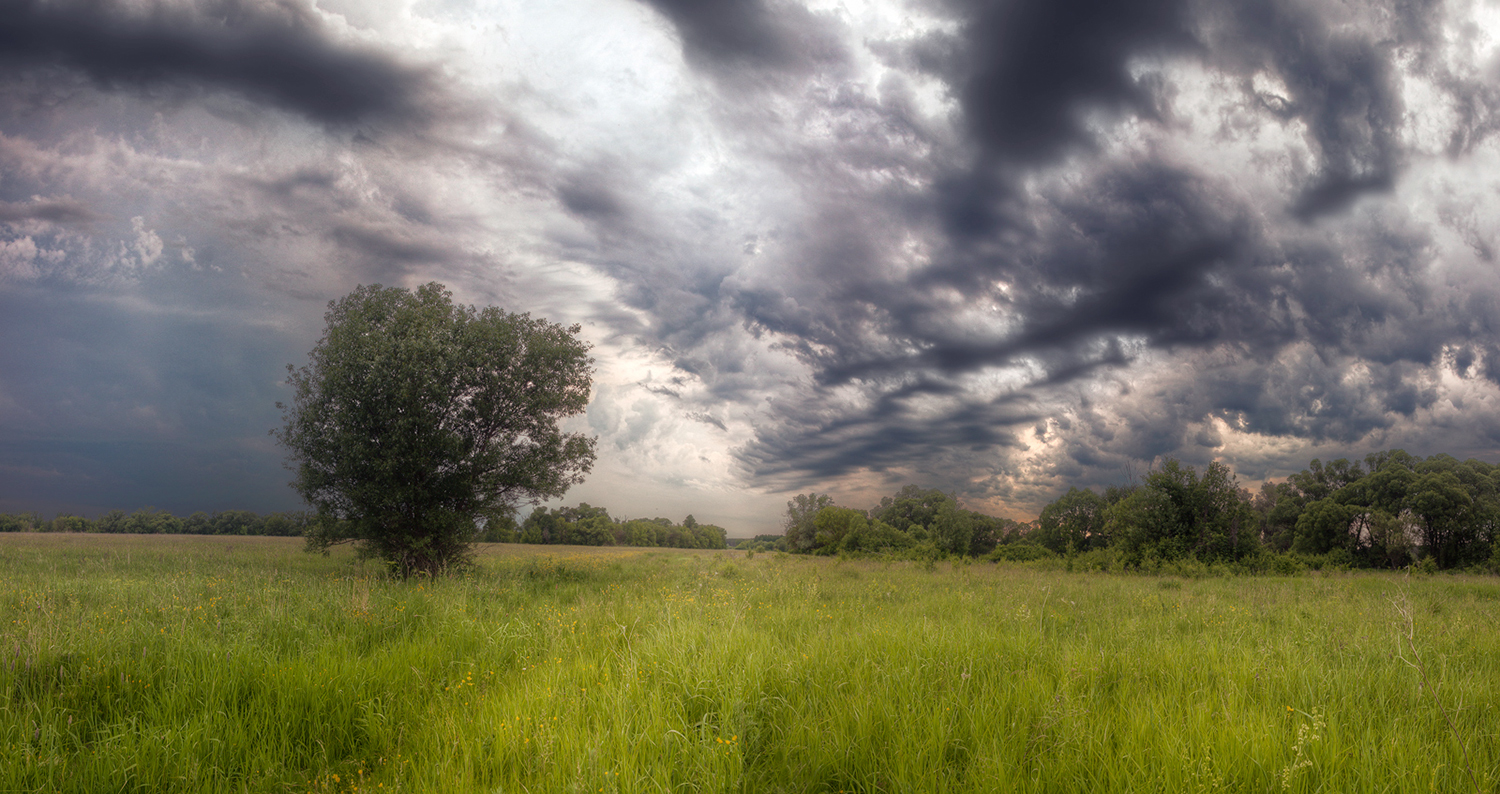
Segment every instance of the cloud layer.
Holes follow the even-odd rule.
[[[859,506],[908,480],[956,492],[973,506],[1024,518],[1071,485],[1113,483],[1165,456],[1230,462],[1247,482],[1302,468],[1309,458],[1397,447],[1495,458],[1500,442],[1500,296],[1493,217],[1500,18],[1482,3],[1151,2],[1129,7],[1092,0],[821,3],[600,0],[561,8],[539,3],[72,3],[0,2],[0,297],[8,306],[0,407],[0,464],[17,473],[2,503],[126,507],[131,486],[170,502],[166,458],[244,460],[244,468],[185,487],[181,505],[270,509],[290,502],[266,439],[282,363],[298,361],[316,338],[323,304],[362,283],[446,282],[463,298],[584,324],[602,367],[587,425],[600,435],[601,466],[575,495],[629,514],[692,514],[750,532],[771,529],[787,493],[818,488]],[[112,491],[96,484],[120,455],[88,446],[105,440],[153,461]]]

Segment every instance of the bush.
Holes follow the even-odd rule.
[[[1005,561],[1012,562],[1026,562],[1045,559],[1057,559],[1058,555],[1050,550],[1038,545],[1027,543],[1016,543],[998,546],[984,558],[993,562]]]
[[[1068,560],[1068,571],[1089,572],[1094,571],[1106,573],[1123,571],[1126,567],[1124,558],[1118,549],[1111,547],[1106,547],[1089,550],[1075,555]]]
[[[1264,549],[1231,565],[1230,570],[1237,575],[1267,575],[1290,576],[1306,572],[1307,566],[1295,555],[1274,553]]]
[[[1196,558],[1189,556],[1185,556],[1173,559],[1155,560],[1155,564],[1149,573],[1153,575],[1174,576],[1196,579],[1203,578],[1208,574],[1207,566]]]
[[[892,558],[900,560],[907,560],[931,563],[946,557],[945,552],[937,547],[931,540],[927,540],[905,549],[899,550],[891,553]]]

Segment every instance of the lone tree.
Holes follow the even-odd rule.
[[[363,555],[382,558],[403,576],[440,573],[467,562],[484,523],[510,517],[521,502],[559,496],[591,470],[596,439],[559,431],[559,420],[583,412],[589,400],[593,362],[575,324],[570,328],[491,307],[481,310],[454,304],[444,286],[432,282],[414,291],[365,285],[328,307],[326,332],[310,354],[308,367],[287,369],[295,395],[291,405],[277,404],[284,412],[284,427],[271,432],[289,452],[289,465],[297,474],[292,484],[321,518],[307,536],[309,549],[325,551],[334,544],[355,542]]]

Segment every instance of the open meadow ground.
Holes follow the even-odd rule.
[[[1369,574],[1200,580],[1070,573],[1007,565],[892,563],[701,551],[488,546],[470,577],[436,581],[391,581],[345,555],[306,556],[298,539],[0,534],[0,792],[62,791],[809,792],[1014,791],[1495,792],[1500,785],[1500,579]]]

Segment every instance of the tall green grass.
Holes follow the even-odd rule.
[[[1492,579],[1367,574],[1265,579],[1182,579],[1051,572],[1016,566],[892,563],[707,552],[490,547],[466,579],[403,582],[383,579],[346,556],[308,557],[294,539],[0,536],[0,791],[486,791],[529,792],[824,791],[1496,791],[1500,775],[1500,583]]]

